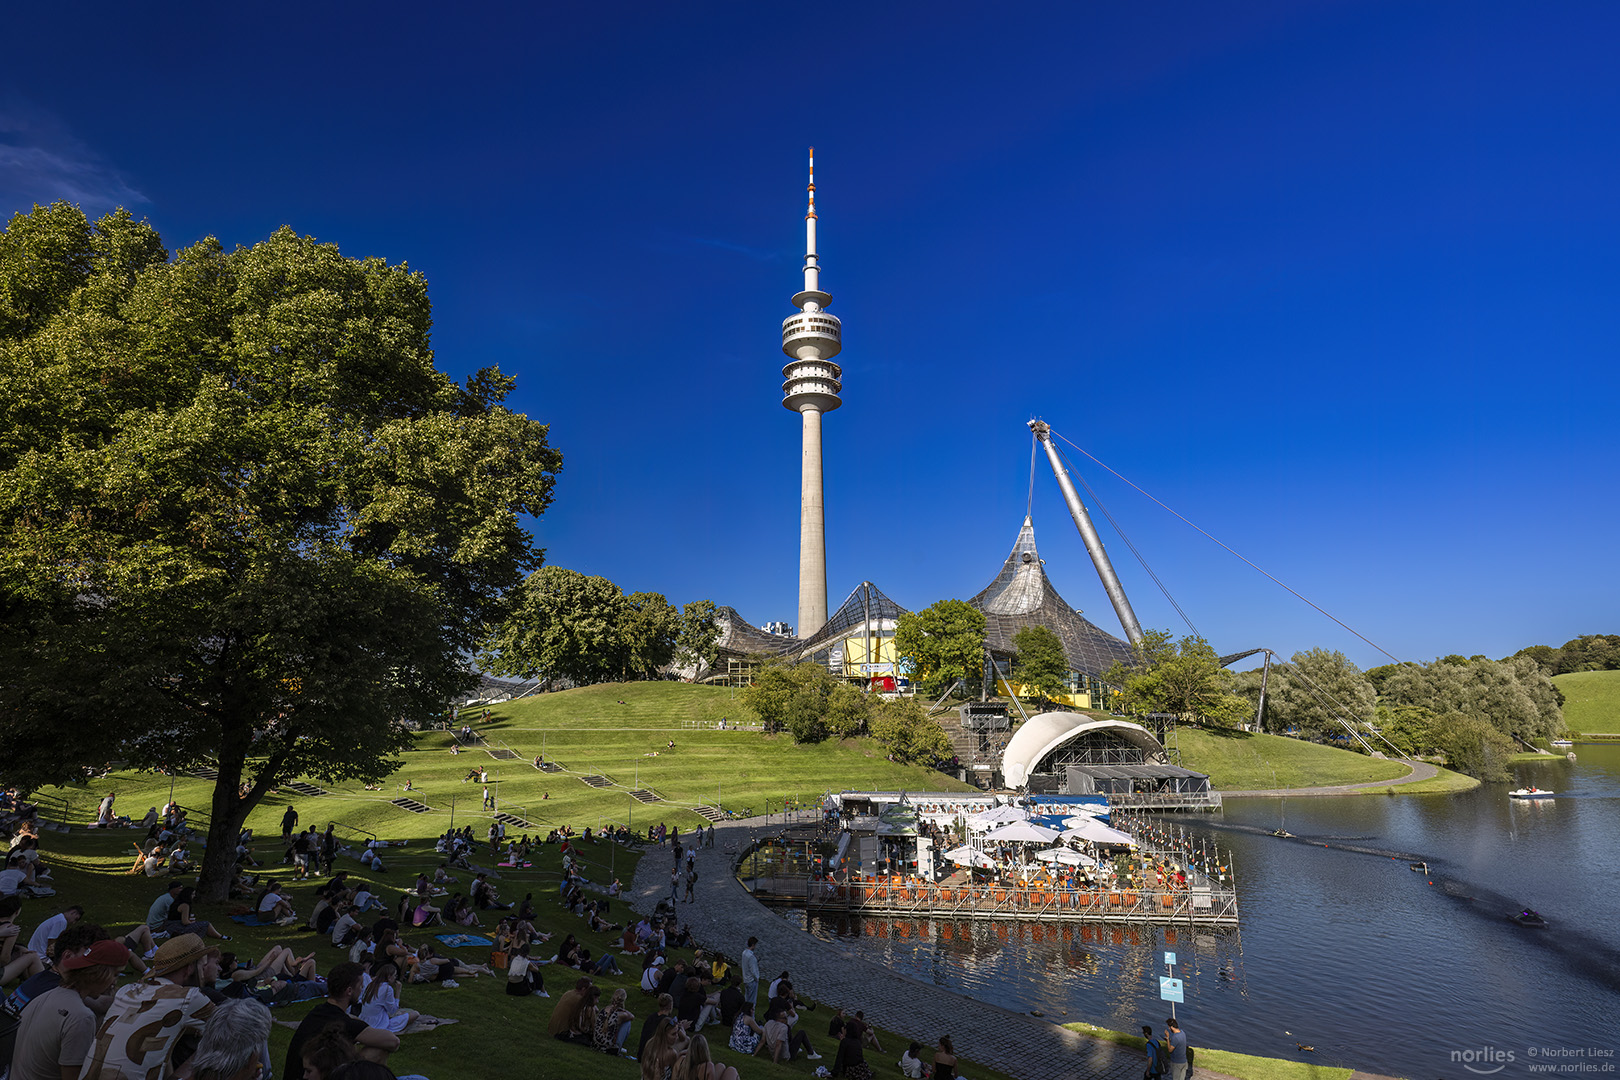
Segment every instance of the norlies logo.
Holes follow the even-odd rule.
[[[1486,1046],[1478,1049],[1454,1050],[1450,1052],[1450,1061],[1461,1064],[1468,1071],[1481,1075],[1489,1075],[1499,1072],[1516,1059],[1513,1051],[1500,1050],[1492,1046]]]

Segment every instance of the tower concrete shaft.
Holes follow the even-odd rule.
[[[841,327],[838,319],[825,311],[832,297],[819,289],[813,151],[811,147],[807,211],[805,217],[807,249],[803,271],[805,287],[790,300],[800,311],[782,322],[782,350],[791,359],[782,369],[783,406],[801,414],[803,427],[799,593],[797,633],[807,638],[823,626],[828,618],[823,481],[822,416],[841,406],[841,366],[831,361],[841,350]]]

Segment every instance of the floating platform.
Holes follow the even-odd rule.
[[[1171,890],[1095,889],[1034,886],[1011,888],[1002,885],[953,887],[901,881],[864,881],[842,886],[801,877],[764,877],[739,879],[760,902],[803,908],[812,914],[884,915],[903,918],[1181,924],[1215,927],[1238,926],[1237,896],[1234,891],[1197,888]]]

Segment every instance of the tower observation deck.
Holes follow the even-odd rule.
[[[803,290],[794,295],[790,302],[801,310],[782,322],[782,350],[790,359],[782,370],[783,407],[801,414],[803,429],[801,493],[801,539],[798,612],[798,634],[805,638],[814,635],[828,618],[826,573],[821,416],[841,406],[842,368],[832,360],[841,350],[841,326],[839,320],[825,310],[832,298],[820,289],[816,236],[817,216],[815,208],[814,155],[811,147],[807,210],[805,217],[807,251],[803,271]]]

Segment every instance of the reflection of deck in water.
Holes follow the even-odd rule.
[[[803,876],[765,876],[739,879],[761,902],[805,908],[810,915],[868,915],[947,920],[990,920],[1184,924],[1196,926],[1237,926],[1238,914],[1235,891],[1200,888],[1169,890],[1070,888],[1045,886],[1009,887],[1001,885],[948,886],[894,880],[835,885]]]

